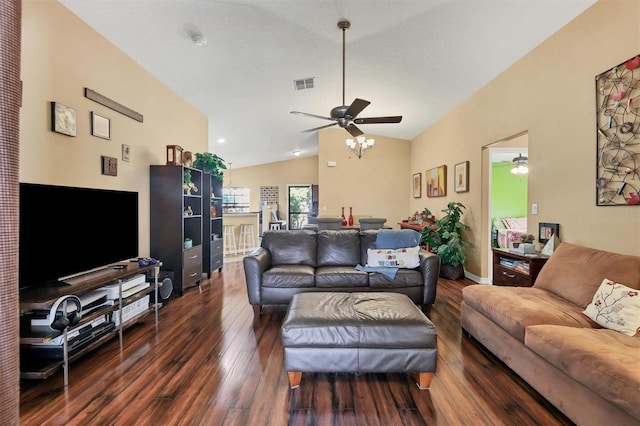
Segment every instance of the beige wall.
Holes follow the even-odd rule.
[[[228,170],[224,174],[224,187],[250,187],[250,211],[259,211],[260,193],[260,186],[279,186],[279,202],[282,219],[285,220],[286,209],[287,205],[287,184],[318,184],[318,156],[307,157],[249,167]]]
[[[366,134],[376,140],[375,146],[360,159],[349,152],[344,140],[350,137],[348,133],[341,129],[327,129],[319,132],[319,155],[305,158],[231,170],[225,174],[224,186],[246,186],[251,188],[251,210],[258,210],[260,186],[271,186],[276,185],[280,187],[280,207],[283,217],[286,213],[286,194],[287,184],[319,184],[319,216],[340,216],[341,207],[345,207],[345,215],[349,215],[349,207],[353,207],[353,217],[370,216],[387,218],[387,226],[398,227],[397,222],[410,215],[408,208],[411,188],[406,185],[411,180],[408,168],[410,153],[410,142],[405,140]],[[336,161],[336,167],[327,167],[328,161]]]
[[[341,207],[345,207],[345,216],[349,213],[349,207],[353,207],[354,216],[369,216],[387,218],[386,226],[398,228],[398,222],[410,215],[409,205],[411,174],[409,169],[411,144],[407,140],[385,137],[367,133],[366,137],[375,138],[375,144],[360,160],[348,150],[345,140],[351,136],[343,129],[326,129],[319,132],[318,178],[320,187],[320,215],[341,215]],[[327,167],[328,161],[336,161],[336,167]]]
[[[482,146],[528,131],[530,168],[528,203],[538,203],[539,216],[528,215],[529,232],[537,234],[538,222],[555,222],[560,224],[560,236],[563,241],[624,253],[640,254],[640,207],[595,207],[596,149],[594,76],[640,53],[640,2],[621,0],[601,0],[437,122],[412,141],[411,174],[439,164],[447,164],[451,181],[454,163],[470,160],[470,192],[461,194],[450,192],[446,198],[429,200],[429,209],[439,211],[449,201],[460,201],[468,207],[464,220],[473,229],[468,235],[477,248],[470,250],[467,270],[484,278],[488,275],[486,264],[487,207],[486,203],[487,189],[486,172],[482,170]],[[411,210],[424,206],[424,199],[411,200]]]
[[[149,164],[165,164],[165,145],[178,144],[191,151],[202,152],[207,150],[208,124],[205,117],[56,1],[44,0],[23,0],[22,52],[23,101],[20,128],[20,181],[28,182],[139,191],[140,255],[149,255]],[[77,137],[71,137],[51,132],[50,101],[59,102],[75,109],[77,114]],[[83,97],[86,86],[142,114],[145,120],[141,123]],[[90,111],[95,111],[111,119],[111,141],[90,136]],[[101,176],[100,155],[105,155],[118,158],[118,177]],[[131,148],[131,162],[121,161],[121,144],[128,144]],[[74,206],[80,211],[83,206]]]

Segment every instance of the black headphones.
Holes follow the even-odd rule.
[[[80,299],[74,295],[67,295],[59,298],[52,306],[48,317],[51,322],[49,327],[53,330],[62,331],[68,327],[78,324],[82,318],[81,311],[82,307]],[[72,312],[68,312],[67,305],[69,302],[73,303],[76,309]]]

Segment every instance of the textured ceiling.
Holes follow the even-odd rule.
[[[238,167],[291,159],[293,150],[300,150],[304,156],[317,154],[317,132],[305,133],[300,131],[331,122],[289,113],[294,110],[327,116],[332,108],[342,104],[342,34],[336,23],[346,17],[352,24],[346,35],[346,105],[358,96],[372,102],[358,117],[403,115],[400,124],[371,124],[358,126],[367,134],[412,139],[439,118],[593,4],[595,0],[221,0],[58,0],[65,6],[208,117],[210,150]],[[294,79],[315,77],[315,89],[294,91]],[[196,32],[207,38],[206,46],[195,46],[191,37]]]

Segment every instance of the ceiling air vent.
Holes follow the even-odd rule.
[[[304,79],[294,80],[294,86],[295,90],[299,90],[312,89],[314,86],[314,78],[306,78]]]

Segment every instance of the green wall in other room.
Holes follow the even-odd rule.
[[[517,217],[527,217],[527,175],[514,175],[510,173],[512,166],[510,162],[497,162],[492,164],[491,193],[491,216],[494,218]]]

